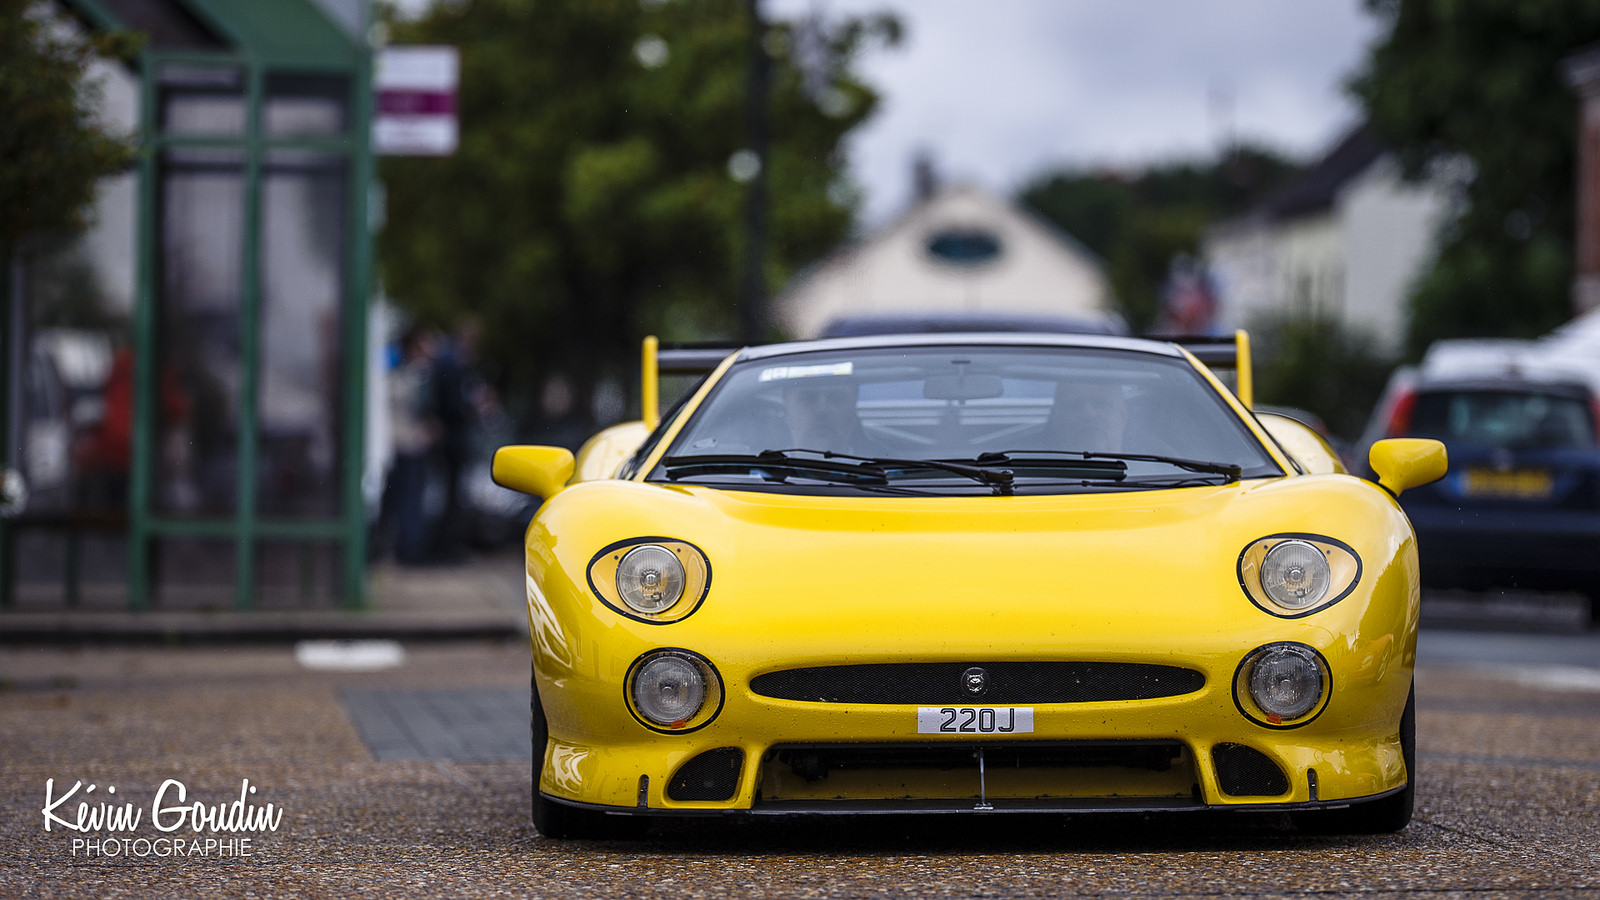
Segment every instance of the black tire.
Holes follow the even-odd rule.
[[[1356,803],[1344,808],[1294,812],[1291,817],[1297,828],[1303,832],[1318,834],[1380,834],[1400,831],[1408,825],[1413,815],[1416,780],[1415,693],[1413,682],[1400,724],[1400,737],[1408,781],[1402,791],[1374,800]]]
[[[530,732],[533,761],[532,824],[541,835],[554,839],[594,839],[632,836],[642,831],[642,824],[633,817],[615,817],[590,810],[573,807],[545,797],[540,791],[540,779],[548,746],[548,726],[534,677],[530,691]]]

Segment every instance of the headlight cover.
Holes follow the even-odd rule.
[[[690,651],[676,648],[653,650],[641,656],[630,667],[625,680],[628,708],[636,719],[647,728],[662,733],[685,733],[699,729],[716,717],[722,706],[723,694],[720,676],[707,659]]]
[[[655,615],[675,605],[683,595],[686,573],[683,565],[671,550],[656,544],[643,544],[626,551],[617,565],[615,582],[618,592],[629,607],[643,614]]]
[[[1281,618],[1299,618],[1325,609],[1346,597],[1359,582],[1362,569],[1361,559],[1350,546],[1333,538],[1308,534],[1277,534],[1255,540],[1240,553],[1237,569],[1239,584],[1251,601],[1264,611]]]
[[[1259,724],[1274,728],[1294,728],[1308,723],[1317,717],[1326,706],[1331,693],[1331,671],[1322,656],[1309,646],[1289,641],[1261,646],[1247,655],[1236,671],[1233,690],[1235,704],[1243,714]]]
[[[682,620],[696,610],[710,587],[710,566],[705,554],[692,544],[675,539],[652,537],[631,539],[607,546],[592,559],[588,568],[589,586],[595,595],[615,611],[629,618],[653,624],[666,624]]]

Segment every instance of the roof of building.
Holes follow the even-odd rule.
[[[1257,206],[1251,213],[1272,220],[1292,218],[1330,208],[1341,189],[1352,179],[1364,171],[1386,151],[1378,136],[1365,123],[1349,131],[1327,154]]]

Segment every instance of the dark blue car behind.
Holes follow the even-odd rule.
[[[1512,376],[1412,383],[1393,393],[1382,410],[1383,436],[1435,437],[1448,445],[1449,475],[1432,485],[1407,491],[1400,500],[1417,531],[1424,583],[1438,587],[1518,587],[1539,590],[1577,590],[1589,595],[1592,613],[1600,597],[1600,414],[1593,391],[1581,382],[1537,380]]]

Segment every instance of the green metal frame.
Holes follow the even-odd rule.
[[[232,539],[236,551],[234,606],[246,610],[255,607],[257,547],[261,538],[338,542],[344,553],[339,589],[342,606],[365,605],[366,514],[363,491],[368,303],[372,284],[372,248],[367,197],[376,172],[371,147],[371,55],[365,45],[342,31],[308,0],[176,0],[234,47],[226,52],[173,52],[147,48],[137,61],[141,80],[141,132],[145,137],[138,165],[137,283],[133,341],[136,349],[134,421],[128,518],[128,606],[139,611],[151,606],[153,543],[164,536]],[[228,518],[176,518],[154,515],[152,486],[157,399],[156,374],[159,223],[158,212],[162,154],[171,147],[232,147],[244,151],[244,184],[240,356],[241,368],[237,510]],[[261,291],[260,247],[262,167],[267,152],[278,149],[312,150],[339,154],[346,160],[348,245],[341,305],[342,407],[339,514],[330,519],[281,521],[259,519],[256,502]],[[246,128],[243,137],[189,137],[164,134],[160,127],[160,71],[173,63],[225,66],[241,70],[246,88]],[[268,139],[259,130],[268,73],[332,73],[348,79],[349,129],[340,137]],[[66,0],[92,27],[125,28],[99,0]]]

